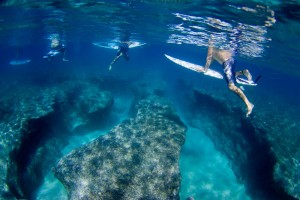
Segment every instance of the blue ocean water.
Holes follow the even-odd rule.
[[[58,90],[68,82],[99,82],[102,90],[110,91],[115,99],[110,116],[99,129],[91,131],[82,131],[68,138],[68,143],[61,151],[60,157],[106,133],[119,123],[130,116],[131,105],[137,93],[136,86],[143,86],[141,90],[145,93],[153,91],[171,102],[184,124],[188,127],[185,144],[182,148],[179,163],[181,176],[180,199],[191,197],[195,199],[237,199],[272,199],[277,195],[280,200],[283,190],[295,199],[300,198],[300,178],[293,175],[295,169],[299,169],[300,150],[297,144],[300,139],[299,133],[300,99],[300,71],[298,66],[300,49],[300,3],[296,1],[262,0],[249,1],[237,0],[232,1],[222,0],[180,0],[150,1],[146,0],[98,1],[87,1],[81,2],[73,0],[60,1],[14,0],[0,2],[0,41],[1,45],[0,58],[0,101],[1,123],[6,124],[12,112],[21,118],[26,114],[32,112],[24,106],[24,110],[14,108],[26,95],[30,96],[31,89],[40,88],[42,92],[54,87]],[[257,187],[248,173],[241,172],[235,167],[239,153],[245,151],[242,145],[231,147],[232,136],[218,137],[218,130],[222,134],[232,132],[226,129],[245,120],[250,120],[260,129],[266,128],[264,134],[257,141],[266,140],[269,146],[269,151],[274,152],[279,164],[272,165],[272,172],[262,172],[252,176],[271,173],[283,170],[280,166],[291,160],[295,164],[281,173],[291,177],[291,186],[284,180],[278,184],[285,186],[275,194],[268,179]],[[227,88],[226,81],[213,78],[181,67],[165,58],[166,54],[200,65],[205,64],[209,39],[214,40],[214,45],[219,48],[234,51],[237,70],[249,69],[254,79],[261,75],[257,86],[243,86],[245,94],[255,106],[249,119],[245,119],[246,108],[242,101]],[[37,188],[30,192],[34,199],[67,199],[67,193],[61,184],[48,169]],[[144,45],[128,49],[129,61],[121,57],[109,71],[110,64],[119,50],[111,48],[125,40]],[[43,58],[50,50],[54,39],[65,45],[65,58],[69,61],[63,61],[64,53],[60,52],[49,61]],[[9,137],[1,124],[1,152],[11,151],[6,141],[14,140],[13,131]],[[210,68],[223,73],[222,66],[215,61]],[[195,90],[199,92],[206,98],[204,103],[194,97]],[[4,155],[0,167],[6,172],[7,159]],[[284,179],[277,174],[273,180],[280,181]],[[253,166],[242,166],[242,170],[248,170]],[[75,118],[72,125],[82,122]],[[231,111],[222,113],[222,109]],[[237,128],[243,135],[243,130]],[[214,111],[218,117],[214,118]],[[207,104],[208,109],[202,105]]]

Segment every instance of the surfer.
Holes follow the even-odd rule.
[[[109,66],[109,70],[113,69],[112,68],[112,66],[121,56],[125,56],[124,57],[128,62],[129,58],[128,53],[130,42],[128,41],[123,41],[125,42],[121,42],[119,46],[118,51],[116,56]]]
[[[251,113],[254,106],[248,99],[241,89],[235,85],[237,76],[243,76],[241,75],[247,76],[248,80],[252,80],[252,77],[250,73],[247,69],[241,71],[235,72],[235,62],[233,56],[233,52],[227,50],[223,50],[219,49],[213,47],[212,43],[210,40],[208,50],[205,67],[204,68],[204,72],[207,72],[213,60],[215,60],[220,64],[223,66],[226,82],[227,80],[228,87],[231,91],[237,94],[243,101],[246,104],[247,108],[247,112],[246,117],[248,117]]]
[[[64,44],[61,44],[60,40],[58,38],[54,38],[51,41],[50,50],[47,54],[47,55],[42,57],[45,59],[49,59],[47,60],[50,61],[55,56],[61,53],[63,53],[63,59],[61,60],[65,61],[69,61],[65,59],[65,56],[66,48]]]

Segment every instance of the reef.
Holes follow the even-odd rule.
[[[54,98],[54,91],[50,89],[46,89],[44,90],[33,87],[28,88],[26,87],[19,87],[17,88],[8,88],[4,91],[1,91],[6,94],[1,96],[2,108],[2,112],[6,113],[2,119],[0,125],[0,135],[1,139],[0,148],[1,155],[0,160],[0,169],[1,173],[0,182],[1,186],[0,193],[0,197],[6,199],[21,198],[14,194],[19,189],[13,189],[11,185],[7,183],[7,178],[14,179],[11,177],[9,177],[7,173],[10,168],[8,165],[11,160],[11,152],[20,147],[22,143],[23,138],[26,137],[28,125],[30,119],[37,119],[45,116],[53,112]]]
[[[186,116],[189,125],[203,130],[207,136],[211,139],[218,150],[227,156],[231,163],[232,168],[239,182],[244,183],[246,187],[247,192],[252,199],[272,199],[276,200],[287,199],[298,199],[299,197],[299,174],[299,155],[300,151],[297,147],[297,142],[299,145],[299,137],[295,137],[299,126],[290,126],[287,119],[285,123],[276,117],[266,117],[267,113],[261,110],[257,110],[250,118],[246,118],[244,113],[241,108],[242,104],[239,102],[231,102],[225,99],[223,95],[214,96],[199,90],[195,90],[189,95],[190,103],[187,107],[189,116]],[[284,130],[285,138],[280,137]]]
[[[155,95],[161,97],[166,97],[166,91],[167,89],[166,82],[157,80],[153,80],[153,77],[150,77],[146,79],[141,81],[136,81],[136,82],[132,84],[131,88],[135,97],[137,100],[146,98],[152,95]]]
[[[175,199],[179,199],[180,180],[181,180],[178,163],[181,146],[184,144],[186,128],[177,115],[173,107],[163,100],[158,98],[148,98],[140,101],[133,107],[133,117],[125,120],[110,131],[105,135],[98,138],[92,142],[72,151],[72,152],[61,159],[58,164],[53,170],[54,174],[63,184],[67,190],[70,199]]]
[[[98,129],[103,126],[108,118],[111,107],[113,106],[114,100],[111,92],[103,90],[99,87],[98,83],[80,82],[76,84],[70,83],[65,83],[63,87],[65,92],[61,95],[60,106],[64,114],[65,118],[64,120],[70,131],[74,133],[86,132],[92,129],[94,130]]]
[[[1,199],[34,199],[34,192],[42,182],[43,178],[57,162],[62,155],[61,150],[68,142],[68,138],[73,135],[101,127],[108,116],[109,111],[113,104],[113,98],[110,92],[102,90],[97,84],[93,83],[77,81],[69,82],[67,81],[62,83],[46,87],[29,85],[17,86],[11,85],[1,90],[1,98],[0,147],[1,156],[0,159],[0,185],[1,183],[0,196]],[[97,123],[94,122],[97,118]]]
[[[256,130],[264,130],[265,134],[259,137],[264,138],[270,145],[270,150],[274,155],[276,162],[273,168],[273,178],[285,191],[296,199],[300,199],[300,150],[299,146],[300,142],[300,123],[299,112],[295,109],[283,109],[282,108],[283,112],[278,112],[280,104],[275,105],[276,103],[275,101],[271,110],[260,109],[258,114],[251,118],[251,122]],[[271,113],[275,113],[276,112],[279,114],[274,115]]]
[[[248,195],[253,199],[300,199],[299,163],[300,157],[299,116],[289,108],[280,113],[277,110],[279,104],[274,103],[269,106],[263,106],[266,98],[262,95],[255,98],[258,103],[249,118],[245,118],[244,106],[239,98],[230,98],[226,92],[213,90],[212,95],[207,91],[190,89],[194,86],[181,83],[172,96],[163,81],[136,81],[123,87],[129,80],[116,80],[109,78],[104,80],[66,81],[45,86],[21,85],[3,85],[0,91],[0,185],[0,199],[35,199],[34,193],[41,183],[45,175],[52,169],[55,175],[64,185],[71,199],[179,199],[180,175],[178,164],[179,155],[185,139],[186,128],[171,105],[160,97],[174,98],[178,104],[176,108],[180,108],[186,123],[190,126],[200,129],[211,139],[217,149],[227,157],[239,182],[244,184]],[[68,144],[68,137],[101,129],[109,123],[115,100],[112,90],[116,92],[133,93],[133,101],[129,118],[118,125],[105,135],[79,148],[62,158],[61,150]]]

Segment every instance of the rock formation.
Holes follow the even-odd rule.
[[[249,118],[245,118],[244,114],[240,108],[224,102],[224,101],[200,91],[194,89],[194,104],[190,105],[190,113],[194,113],[189,116],[189,125],[202,129],[212,140],[216,148],[227,156],[231,163],[232,168],[238,180],[245,184],[247,192],[252,199],[272,199],[276,200],[287,199],[294,199],[299,197],[299,192],[296,188],[299,182],[296,177],[299,166],[296,160],[300,150],[296,145],[297,137],[292,137],[292,134],[288,134],[279,141],[277,138],[281,132],[280,128],[286,127],[287,124],[277,123],[269,123],[275,118],[271,117],[263,116],[264,111],[257,111]],[[296,127],[292,128],[295,132]],[[287,145],[284,148],[283,143]]]
[[[5,93],[0,100],[2,104],[1,108],[0,135],[0,186],[0,199],[29,199],[33,198],[34,192],[42,182],[43,178],[55,164],[62,155],[61,150],[68,143],[68,138],[78,130],[90,130],[100,125],[107,117],[110,109],[113,103],[113,96],[108,92],[102,90],[94,84],[86,82],[75,81],[44,87],[39,87],[31,85],[26,85],[16,88],[12,87],[5,91],[1,90],[0,93]],[[80,122],[70,120],[76,118],[73,116],[80,116]],[[94,119],[98,119],[96,125]]]
[[[108,200],[117,199],[179,199],[180,177],[180,173],[178,163],[181,146],[184,144],[186,128],[174,111],[172,107],[160,99],[148,99],[139,101],[135,108],[135,117],[124,121],[105,135],[98,138],[92,142],[71,152],[70,154],[62,158],[58,164],[53,170],[55,175],[63,184],[67,189],[70,199],[104,199]]]

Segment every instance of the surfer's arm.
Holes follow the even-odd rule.
[[[208,51],[206,59],[206,63],[204,67],[204,72],[206,72],[209,68],[213,60],[213,55],[212,57],[213,53],[213,47],[209,46],[208,49]]]

